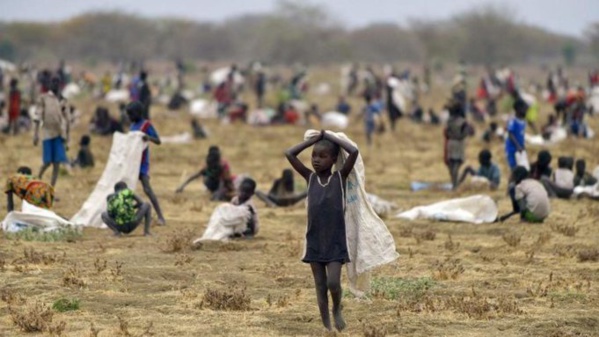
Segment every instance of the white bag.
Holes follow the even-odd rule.
[[[517,166],[521,166],[525,168],[529,171],[530,171],[530,165],[528,157],[526,151],[519,151],[515,153],[515,157]]]

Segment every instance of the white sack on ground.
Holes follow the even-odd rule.
[[[40,208],[23,201],[21,211],[13,211],[7,214],[6,218],[2,222],[2,230],[6,232],[17,232],[27,228],[35,228],[47,232],[65,228],[73,225],[73,224],[50,210]]]
[[[129,92],[125,89],[115,89],[108,91],[105,96],[104,99],[109,102],[116,102],[114,103],[127,102],[129,99]]]
[[[124,134],[118,132],[113,134],[113,141],[108,160],[103,173],[94,190],[85,202],[80,210],[72,217],[71,222],[77,225],[95,227],[105,227],[101,219],[101,213],[106,210],[107,206],[106,198],[110,194],[114,192],[114,185],[120,181],[124,181],[131,190],[135,190],[139,177],[139,173],[143,149],[147,146],[142,139],[143,132],[131,132]]]
[[[349,124],[349,118],[345,115],[339,112],[333,111],[331,112],[327,112],[322,115],[321,125],[323,128],[334,129],[346,129]]]
[[[578,197],[582,195],[586,195],[592,198],[599,198],[599,183],[592,186],[578,186],[574,188],[573,193],[574,197]]]
[[[478,224],[483,223],[489,223],[494,222],[498,214],[498,209],[496,204],[490,197],[483,195],[476,195],[467,198],[453,199],[436,203],[428,206],[420,206],[399,214],[395,217],[409,220],[422,219],[427,219],[445,221],[466,222]]]
[[[567,138],[567,133],[566,128],[560,127],[553,132],[548,140],[546,140],[540,135],[535,135],[525,134],[525,142],[531,145],[546,146],[553,145],[562,141]]]
[[[385,200],[373,194],[366,193],[366,196],[368,201],[378,216],[384,218],[388,216],[392,213],[391,212],[397,209],[397,205],[394,203]]]
[[[164,144],[184,144],[191,143],[193,139],[193,138],[190,132],[184,132],[176,135],[161,137],[161,142]]]
[[[218,117],[216,104],[207,100],[203,99],[196,99],[190,102],[190,114],[199,118],[205,119],[216,118]]]
[[[384,223],[376,213],[369,202],[364,188],[365,184],[365,170],[363,161],[360,154],[353,169],[347,179],[346,192],[346,208],[345,213],[346,231],[348,251],[351,262],[346,265],[351,292],[358,297],[362,297],[370,289],[370,271],[374,268],[391,262],[398,258],[393,237]],[[342,150],[335,168],[340,170],[348,154]],[[303,137],[307,139],[317,136],[321,132],[316,130],[308,130]],[[327,130],[327,133],[350,142],[355,145],[344,133],[334,133]]]
[[[227,241],[229,237],[237,233],[241,234],[246,230],[248,222],[252,215],[247,205],[243,205],[237,206],[229,203],[225,203],[216,207],[211,216],[207,227],[202,236],[194,241],[194,244],[199,242],[212,240],[215,241]]]

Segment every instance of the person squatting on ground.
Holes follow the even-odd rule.
[[[469,136],[473,136],[474,130],[468,123],[464,117],[463,107],[456,102],[452,102],[448,107],[450,115],[447,125],[444,131],[445,144],[444,159],[445,163],[448,167],[452,183],[453,189],[457,189],[459,182],[459,170],[465,159],[465,139]]]
[[[107,211],[101,214],[102,221],[114,232],[115,236],[119,236],[123,233],[128,234],[134,231],[143,220],[144,222],[144,236],[150,235],[151,213],[151,206],[136,195],[128,187],[126,183],[122,182],[118,182],[114,188],[114,193],[107,196]]]
[[[307,190],[301,193],[295,193],[295,189],[293,171],[290,169],[283,170],[281,178],[275,180],[268,194],[266,194],[260,191],[256,191],[256,196],[270,207],[286,207],[291,206],[306,198],[307,194]]]
[[[459,185],[464,182],[468,175],[471,175],[477,177],[482,177],[488,180],[491,190],[496,190],[500,184],[500,180],[501,174],[499,168],[496,164],[492,162],[492,153],[488,150],[483,150],[479,153],[479,157],[480,168],[476,171],[470,166],[465,168],[459,181]]]
[[[43,163],[38,177],[42,179],[45,172],[51,165],[53,167],[51,185],[55,187],[58,177],[60,164],[68,162],[66,152],[69,139],[69,118],[65,106],[66,100],[59,95],[60,81],[58,78],[52,78],[50,86],[50,91],[42,94],[39,99],[38,105],[40,112],[35,121],[33,144],[37,146],[39,142],[39,130],[41,125],[43,136]]]
[[[498,220],[502,222],[516,214],[520,214],[521,220],[530,223],[541,223],[546,219],[550,212],[550,206],[549,197],[545,189],[541,183],[536,180],[530,178],[527,169],[521,166],[517,166],[512,173],[510,188],[509,193],[512,203],[512,212],[498,218]]]
[[[182,193],[185,187],[190,183],[198,178],[203,177],[204,186],[212,193],[212,200],[225,201],[229,201],[234,196],[235,190],[229,164],[226,160],[222,159],[220,149],[216,146],[210,146],[206,159],[206,166],[196,173],[188,178],[182,185],[177,188],[176,193]]]
[[[253,204],[252,197],[254,196],[256,187],[256,182],[249,178],[245,178],[241,183],[239,187],[237,195],[231,200],[231,204],[238,206],[247,206],[252,216],[247,223],[246,229],[241,233],[234,234],[231,238],[252,238],[258,233],[259,229],[259,222],[257,213],[255,205]]]
[[[72,162],[72,166],[76,167],[85,168],[89,168],[94,167],[95,163],[94,161],[94,157],[90,149],[91,139],[89,135],[85,135],[81,137],[80,144],[80,148],[78,152],[77,157]]]
[[[127,107],[127,113],[131,122],[130,131],[139,131],[144,133],[143,140],[147,142],[148,141],[157,145],[161,145],[161,141],[159,135],[150,121],[143,118],[144,108],[140,102],[132,102]],[[150,184],[150,179],[149,172],[150,164],[149,159],[150,155],[149,146],[143,151],[140,168],[139,179],[143,186],[144,191],[150,200],[157,214],[159,225],[165,225],[166,223],[159,202]]]
[[[15,175],[8,178],[5,188],[5,192],[7,196],[7,211],[10,212],[14,210],[14,205],[13,194],[30,204],[34,206],[46,209],[51,209],[54,202],[54,190],[52,186],[44,182],[37,180],[32,176],[32,170],[28,167],[20,167]]]
[[[308,182],[308,226],[306,234],[306,253],[302,261],[310,264],[315,282],[318,304],[322,322],[326,329],[331,330],[331,324],[328,305],[328,292],[330,291],[333,303],[332,311],[336,329],[340,331],[345,328],[341,305],[342,291],[340,282],[342,265],[350,262],[347,247],[346,227],[344,215],[345,203],[345,188],[348,177],[354,166],[359,154],[358,149],[348,142],[336,139],[328,134],[323,130],[319,135],[303,142],[287,150],[286,156],[292,166]],[[314,144],[311,158],[312,166],[315,172],[306,167],[297,157],[301,152]],[[332,168],[340,153],[340,147],[349,154],[342,168],[338,171],[332,172]]]

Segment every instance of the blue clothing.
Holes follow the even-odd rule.
[[[485,177],[487,179],[493,184],[498,187],[500,183],[500,172],[499,167],[495,164],[492,163],[489,167],[481,166],[478,170],[476,175],[481,177]]]
[[[149,136],[154,138],[158,138],[159,136],[157,132],[149,120],[143,119],[135,123],[131,124],[130,131],[139,131],[143,132]],[[149,148],[146,148],[142,155],[142,159],[140,169],[140,176],[149,176]]]
[[[525,149],[525,136],[526,122],[523,120],[517,118],[513,118],[509,120],[507,127],[508,136],[505,143],[505,149],[506,155],[510,169],[515,168],[517,164],[516,162],[515,155],[519,148]],[[519,144],[515,144],[509,136],[511,133],[518,143]]]
[[[339,103],[337,106],[337,111],[343,114],[348,115],[351,111],[351,107],[348,103],[344,102],[345,103]]]
[[[42,145],[43,147],[43,164],[60,163],[64,163],[68,162],[67,155],[66,157],[66,152],[63,140],[61,137],[57,137],[53,138],[44,140]]]
[[[381,112],[381,108],[379,104],[374,102],[365,107],[364,114],[365,129],[367,134],[372,134],[375,130],[376,120],[376,116],[378,116]]]

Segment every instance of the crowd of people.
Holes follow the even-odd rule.
[[[591,137],[592,133],[585,120],[594,111],[586,105],[586,95],[591,91],[580,87],[571,87],[562,69],[549,73],[544,95],[539,91],[526,93],[514,72],[507,68],[497,71],[487,70],[474,95],[469,95],[466,69],[462,66],[452,84],[449,99],[438,115],[431,106],[426,117],[420,98],[431,90],[431,70],[425,66],[422,82],[408,71],[400,72],[388,67],[380,76],[370,65],[362,69],[354,64],[345,74],[345,84],[334,108],[335,112],[343,116],[356,115],[362,120],[368,146],[373,146],[373,137],[389,128],[394,133],[402,117],[416,124],[427,122],[433,125],[443,125],[443,161],[447,167],[453,190],[468,183],[468,177],[477,178],[493,190],[500,189],[502,180],[498,162],[503,159],[510,171],[506,192],[512,202],[512,211],[496,219],[502,222],[515,215],[528,222],[542,222],[551,214],[550,198],[570,199],[572,195],[598,197],[588,193],[574,193],[577,187],[597,186],[597,178],[587,172],[586,158],[558,157],[556,170],[551,167],[552,155],[547,149],[539,152],[536,162],[528,164],[527,129],[549,141],[557,129],[564,128],[569,136],[580,138]],[[200,178],[213,201],[221,201],[246,210],[242,224],[226,235],[225,239],[253,238],[259,231],[258,211],[252,200],[254,195],[269,207],[290,207],[307,198],[308,208],[307,249],[303,261],[311,265],[322,322],[327,329],[332,329],[327,293],[333,297],[333,324],[339,331],[346,327],[341,311],[341,266],[349,261],[344,216],[348,178],[359,155],[357,146],[323,132],[287,150],[286,155],[292,168],[306,181],[307,190],[297,191],[292,170],[285,169],[267,193],[257,190],[255,181],[245,175],[233,175],[231,165],[217,145],[209,147],[203,167],[186,179],[174,192],[183,193],[186,186]],[[113,90],[127,90],[126,102],[119,103],[119,118],[112,117],[106,105],[98,104],[89,125],[89,134],[82,137],[76,158],[66,158],[75,109],[63,93],[72,79],[69,69],[62,61],[56,72],[45,70],[33,77],[31,67],[10,79],[8,92],[1,104],[8,117],[6,134],[15,135],[33,126],[33,145],[42,144],[42,166],[36,176],[29,167],[21,167],[8,180],[6,187],[8,211],[14,210],[14,195],[35,206],[49,209],[53,207],[60,165],[83,168],[96,165],[91,149],[92,136],[104,136],[128,130],[142,132],[145,144],[162,145],[156,126],[151,121],[151,108],[156,100],[147,70],[142,67],[130,80],[122,66],[113,77],[108,71],[98,82],[99,97],[107,98]],[[263,65],[254,64],[246,69],[231,65],[217,83],[206,77],[199,89],[215,103],[217,117],[230,122],[249,122],[251,113],[264,113],[269,104],[276,107],[268,116],[267,124],[299,124],[316,126],[324,117],[317,103],[308,101],[308,69],[297,66],[288,81],[269,73]],[[139,180],[150,203],[145,201],[123,182],[116,183],[112,194],[106,196],[107,207],[100,217],[115,235],[130,234],[143,222],[145,235],[150,235],[152,213],[156,214],[159,226],[168,223],[150,181],[150,146],[146,146],[139,161]],[[473,138],[480,123],[486,128],[481,138],[486,146],[478,155],[479,168],[461,167],[468,161],[466,148],[469,138]],[[185,97],[185,66],[178,61],[173,96],[168,103],[169,109],[176,109],[189,102]],[[544,127],[537,128],[541,96],[554,108]],[[312,146],[311,170],[298,159],[299,153]],[[198,120],[192,119],[194,138],[202,139],[208,136]],[[505,158],[493,158],[492,150],[500,141],[504,144]],[[23,77],[35,88],[24,95],[19,86]],[[507,102],[509,119],[502,121],[499,107],[500,103]],[[331,171],[342,150],[347,156],[338,171]],[[347,97],[359,97],[363,102],[360,110],[351,105]],[[255,96],[255,102],[245,102],[243,92],[250,89]],[[596,71],[589,78],[590,89],[599,85]],[[44,174],[52,166],[50,182],[43,181]],[[91,76],[82,76],[81,81],[93,85]]]

